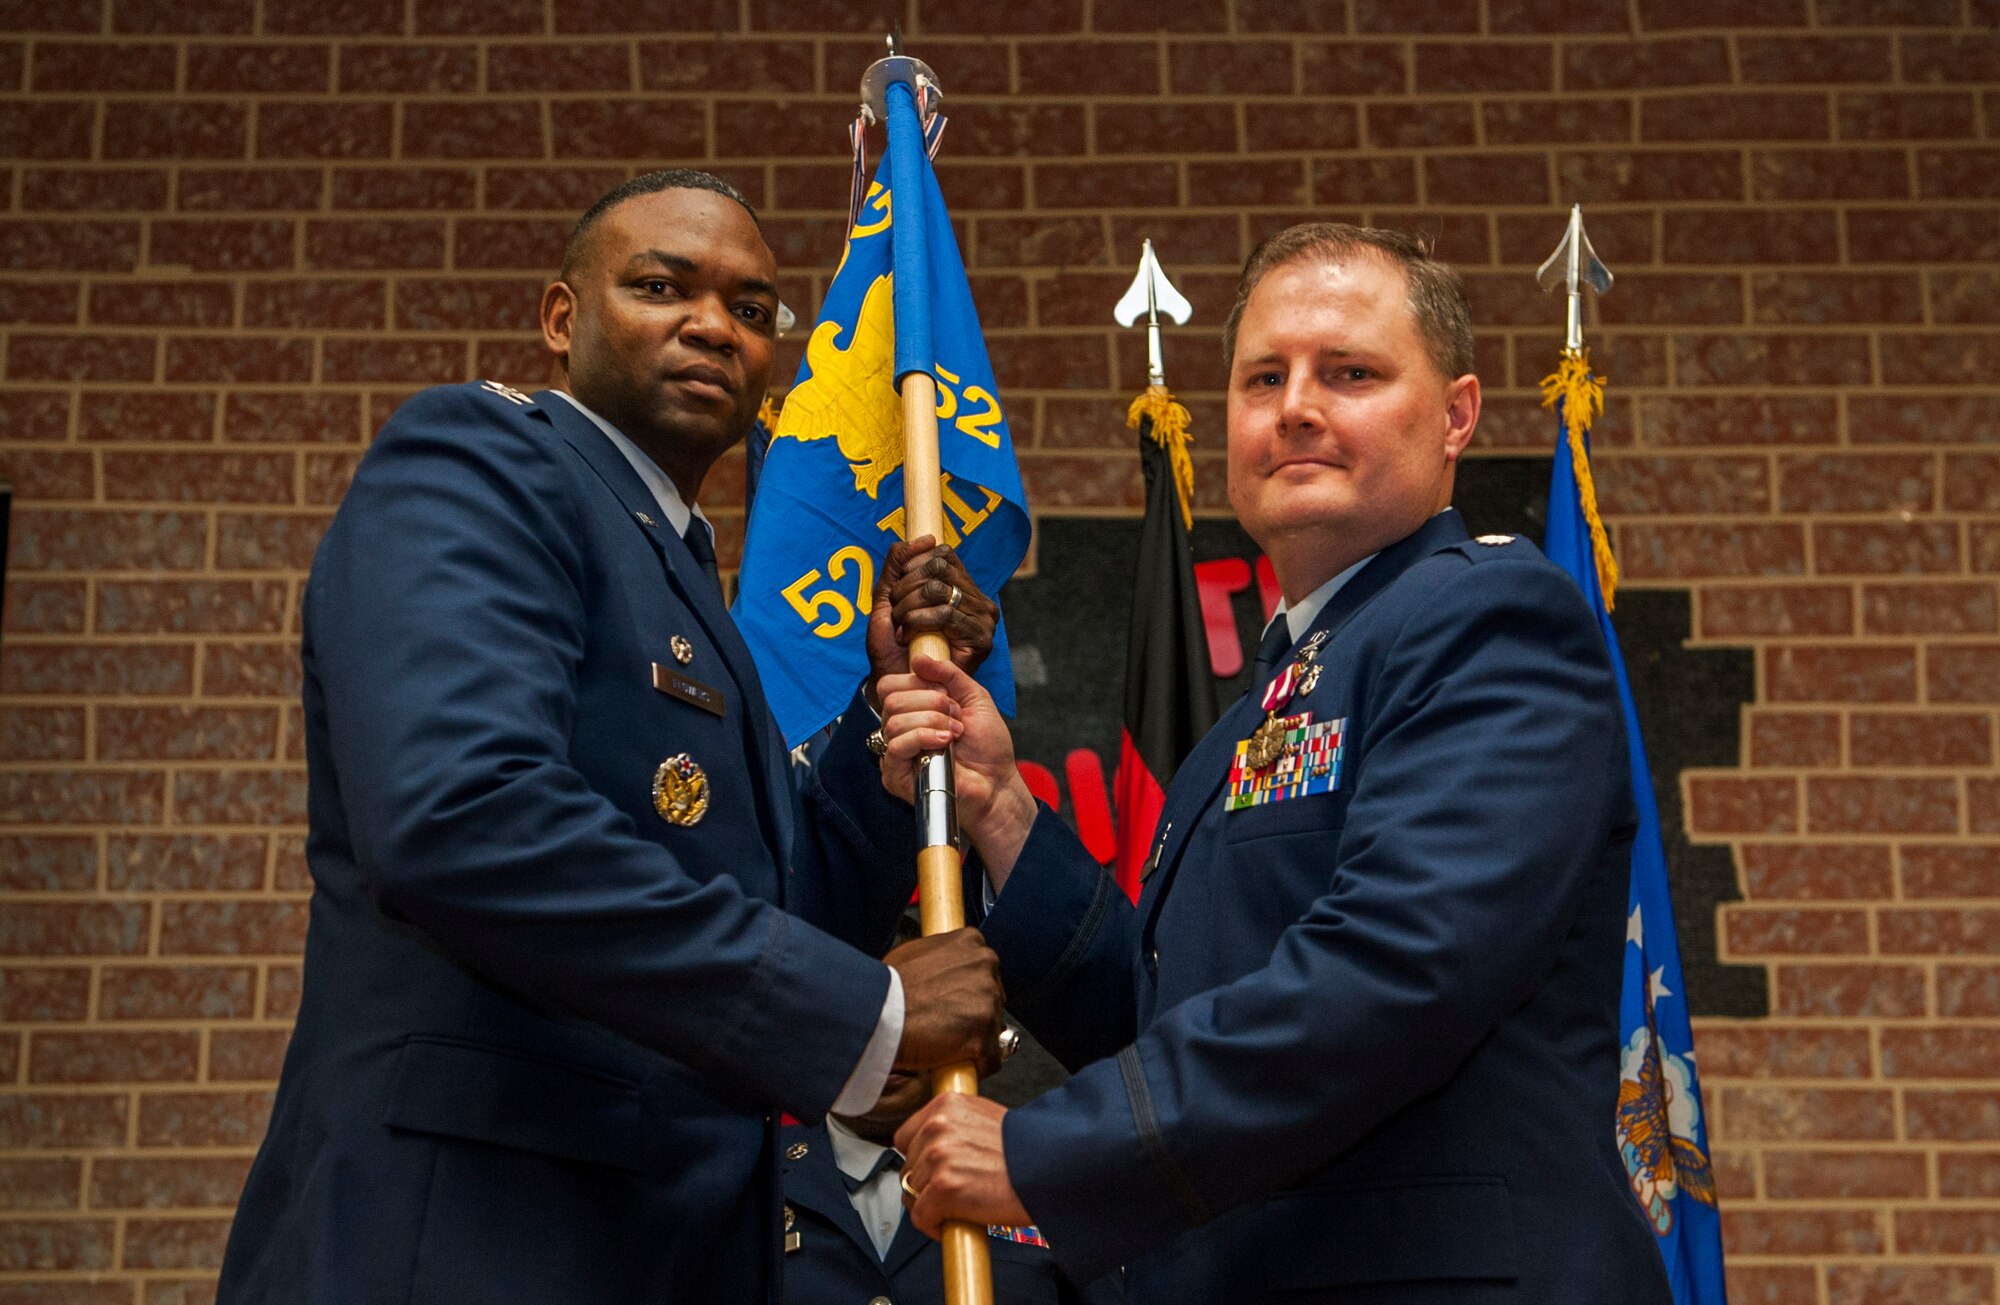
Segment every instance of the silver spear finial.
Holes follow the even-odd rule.
[[[1150,238],[1142,244],[1142,254],[1134,280],[1113,310],[1114,319],[1122,326],[1131,327],[1144,313],[1148,329],[1149,385],[1162,387],[1165,382],[1162,357],[1159,318],[1163,311],[1177,324],[1186,324],[1192,317],[1192,306],[1169,281],[1156,259]]]
[[[1585,233],[1579,205],[1573,205],[1566,233],[1562,241],[1537,271],[1537,281],[1544,291],[1551,293],[1559,287],[1566,287],[1567,301],[1566,324],[1566,347],[1571,350],[1581,349],[1582,343],[1582,288],[1587,283],[1600,295],[1608,293],[1613,283],[1613,275],[1598,258]]]

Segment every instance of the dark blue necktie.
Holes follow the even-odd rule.
[[[683,538],[685,544],[718,596],[723,595],[716,555],[710,535],[710,528],[699,519],[691,517]]]
[[[1274,673],[1277,665],[1293,643],[1288,622],[1282,615],[1274,619],[1266,631],[1256,653],[1250,690],[1254,693],[1262,690]]]

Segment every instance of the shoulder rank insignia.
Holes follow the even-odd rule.
[[[520,406],[533,406],[533,401],[529,396],[514,388],[493,380],[483,380],[479,386],[487,392],[494,394]]]
[[[1509,534],[1487,534],[1476,537],[1475,543],[1486,546],[1502,546],[1514,542],[1516,536]]]
[[[655,810],[663,819],[677,826],[690,827],[700,822],[707,812],[710,802],[710,787],[705,771],[685,752],[665,760],[657,769],[652,787]]]

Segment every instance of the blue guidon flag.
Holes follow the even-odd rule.
[[[935,378],[946,539],[987,594],[995,596],[1025,555],[1031,529],[1019,470],[962,262],[908,86],[893,83],[887,90],[889,147],[863,202],[792,387],[774,425],[750,514],[734,615],[754,657],[767,697],[790,747],[798,747],[842,712],[868,669],[864,638],[879,563],[890,545],[905,536],[903,493],[904,426],[898,389],[901,376],[920,370]],[[1010,658],[1003,625],[977,677],[1010,715],[1015,702]]]
[[[1552,469],[1544,553],[1572,575],[1591,602],[1610,652],[1628,735],[1634,799],[1640,816],[1632,857],[1620,1016],[1622,1046],[1615,1134],[1632,1192],[1655,1232],[1677,1305],[1727,1305],[1719,1208],[1693,1046],[1657,807],[1635,706],[1610,611],[1615,598],[1617,570],[1598,514],[1588,458],[1588,427],[1602,408],[1603,381],[1590,371],[1587,349],[1565,350],[1560,370],[1542,382],[1546,405],[1556,409],[1561,427]]]

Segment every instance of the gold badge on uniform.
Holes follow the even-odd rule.
[[[802,1159],[808,1154],[808,1145],[803,1142],[798,1142],[789,1147],[786,1153],[788,1159],[795,1161]]]
[[[1242,744],[1242,754],[1252,770],[1265,770],[1292,752],[1290,734],[1311,719],[1309,714],[1293,717],[1280,717],[1273,711]]]
[[[653,783],[654,808],[662,818],[678,826],[688,827],[699,823],[709,809],[710,793],[708,779],[702,767],[684,752],[668,759],[658,767]]]
[[[783,1208],[783,1220],[784,1236],[783,1249],[785,1254],[796,1253],[801,1248],[801,1234],[794,1229],[795,1213],[792,1206],[785,1204]]]
[[[691,643],[683,636],[676,634],[670,638],[670,650],[677,661],[683,665],[690,664],[695,656]]]

